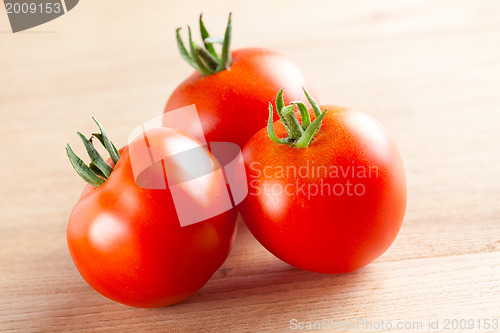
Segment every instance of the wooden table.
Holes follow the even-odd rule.
[[[156,1],[128,3],[116,0],[82,2],[65,16],[24,33],[11,34],[4,11],[0,12],[0,103],[2,147],[0,157],[2,184],[0,188],[0,331],[45,332],[68,331],[167,331],[171,332],[232,331],[288,331],[295,323],[320,322],[355,330],[354,323],[361,319],[357,331],[373,331],[407,325],[420,332],[445,331],[446,320],[452,329],[453,319],[474,319],[474,332],[484,332],[485,319],[500,319],[500,9],[499,1],[300,1],[190,2]],[[178,305],[159,309],[134,309],[112,302],[92,290],[82,279],[71,261],[66,244],[65,232],[68,216],[84,185],[71,168],[64,151],[67,141],[83,153],[76,131],[89,133],[95,128],[89,116],[97,116],[120,146],[126,143],[128,133],[139,124],[161,113],[170,92],[192,71],[179,57],[174,38],[174,28],[188,24],[197,28],[197,17],[202,10],[210,31],[222,35],[228,11],[233,10],[234,47],[259,46],[280,49],[298,62],[316,83],[322,101],[354,107],[375,116],[392,133],[404,157],[408,182],[408,206],[404,224],[394,244],[381,258],[363,269],[344,275],[323,275],[298,270],[274,258],[253,238],[241,220],[234,249],[225,264],[201,290]]]

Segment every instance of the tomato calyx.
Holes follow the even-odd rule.
[[[113,170],[113,167],[106,162],[95,148],[92,139],[95,138],[102,144],[109,154],[114,165],[116,165],[120,157],[119,153],[115,146],[109,139],[102,125],[93,116],[92,118],[99,128],[100,133],[93,133],[89,140],[82,133],[78,132],[77,133],[84,145],[92,162],[88,165],[75,154],[68,143],[66,147],[66,151],[69,159],[73,167],[83,180],[92,186],[97,187],[104,183],[108,178]]]
[[[229,68],[232,60],[231,57],[230,48],[232,27],[231,20],[231,12],[229,16],[224,38],[211,37],[204,25],[201,13],[199,19],[200,31],[204,46],[204,48],[195,43],[192,39],[191,29],[188,25],[189,48],[189,52],[187,51],[179,32],[181,28],[176,28],[176,35],[178,48],[182,57],[194,68],[203,75],[211,75]],[[222,44],[222,49],[220,57],[215,50],[213,44]]]
[[[326,108],[322,113],[319,106],[316,102],[307,92],[303,87],[303,90],[308,100],[312,107],[315,116],[315,120],[311,122],[309,111],[303,102],[299,101],[292,101],[289,106],[285,106],[283,95],[283,89],[280,90],[277,95],[275,104],[277,113],[288,134],[287,138],[278,138],[274,132],[273,119],[273,106],[271,102],[269,104],[269,115],[267,129],[268,135],[271,140],[278,144],[285,144],[297,148],[307,148],[313,140],[320,129],[321,123],[328,110]],[[301,115],[302,123],[300,123],[295,114],[295,105],[297,106]]]

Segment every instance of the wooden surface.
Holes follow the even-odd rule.
[[[68,331],[167,331],[171,332],[228,331],[290,331],[290,320],[346,322],[361,319],[374,325],[390,322],[395,332],[397,323],[411,323],[417,332],[443,331],[446,319],[500,319],[500,1],[247,1],[243,2],[169,1],[130,2],[86,0],[59,19],[24,33],[10,34],[6,14],[0,10],[0,113],[1,117],[0,258],[0,331],[45,332]],[[229,10],[233,10],[234,47],[259,46],[281,49],[300,64],[316,84],[323,102],[355,107],[379,119],[394,136],[405,161],[408,183],[408,207],[403,227],[393,246],[378,260],[357,272],[341,275],[324,275],[300,271],[279,261],[258,244],[240,220],[235,247],[225,264],[201,290],[178,305],[160,309],[134,309],[112,302],[93,291],[81,278],[68,255],[65,236],[66,220],[84,185],[71,168],[63,149],[67,141],[83,153],[75,131],[87,133],[94,129],[90,116],[96,116],[121,146],[135,126],[161,113],[170,92],[191,72],[176,51],[174,31],[177,26],[197,26],[197,17],[202,10],[209,30],[221,36]],[[440,320],[438,330],[429,330],[428,321]]]

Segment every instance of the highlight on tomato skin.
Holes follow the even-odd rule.
[[[237,211],[233,208],[196,224],[181,226],[170,189],[147,189],[138,185],[133,170],[130,147],[135,147],[136,141],[119,150],[113,146],[103,131],[91,138],[101,141],[116,163],[96,155],[92,141],[81,135],[92,161],[88,166],[72,152],[71,147],[67,147],[68,155],[75,169],[89,183],[70,215],[67,228],[67,243],[74,264],[87,283],[98,292],[109,299],[134,307],[161,307],[178,303],[200,289],[223,263],[229,254],[235,237]],[[177,150],[182,144],[200,148],[196,150],[197,156],[211,164],[213,170],[219,168],[217,160],[193,138],[177,130],[162,128],[147,133],[154,154],[170,156],[169,148]],[[203,178],[203,186],[198,186],[197,196],[192,197],[192,202],[199,202],[199,206],[192,206],[193,210],[202,209],[204,205],[218,206],[220,198],[216,193],[227,191],[225,182],[210,176]],[[190,179],[192,170],[173,165],[184,161],[178,159],[169,161],[173,171],[181,179]],[[146,171],[147,178],[159,176],[154,168]],[[194,193],[187,189],[184,193],[187,197]],[[205,198],[200,202],[200,194]]]
[[[252,137],[243,149],[249,189],[249,194],[239,207],[243,219],[251,232],[261,244],[278,258],[298,268],[321,273],[343,273],[359,269],[381,256],[390,246],[398,234],[404,218],[406,207],[406,178],[401,156],[393,140],[380,123],[367,114],[341,107],[330,105],[318,105],[311,96],[307,97],[313,107],[308,109],[299,100],[290,106],[283,103],[281,90],[276,99],[276,111],[283,120],[273,121],[273,106],[268,107],[270,112],[268,126]],[[292,106],[297,104],[299,112]]]
[[[284,87],[287,92],[286,103],[305,98],[301,87],[306,86],[313,96],[317,97],[314,88],[301,68],[292,60],[279,51],[257,47],[230,50],[230,45],[232,38],[232,20],[230,15],[224,38],[215,38],[209,34],[200,15],[200,33],[204,44],[198,45],[193,41],[190,28],[188,32],[189,39],[185,44],[180,36],[181,28],[177,29],[176,34],[180,54],[195,71],[178,86],[169,97],[164,110],[166,113],[184,106],[195,104],[201,120],[204,133],[208,142],[229,142],[236,143],[242,148],[249,139],[260,130],[267,117],[267,107],[269,102],[274,100],[275,92]],[[216,52],[217,44],[222,44],[220,53]]]

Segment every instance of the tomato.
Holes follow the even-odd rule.
[[[300,125],[299,119],[317,117],[309,126],[287,126],[293,133],[281,140],[276,137],[286,136],[288,131],[280,120],[273,124],[270,116],[268,131],[263,129],[250,139],[243,150],[250,193],[241,204],[240,211],[245,222],[251,232],[261,244],[278,258],[296,267],[314,272],[333,273],[349,272],[363,267],[383,254],[396,238],[403,221],[406,207],[406,180],[401,156],[393,140],[381,124],[367,114],[332,105],[326,105],[307,110],[303,104],[298,114],[292,105],[278,110],[287,124],[294,123]],[[301,135],[309,135],[308,140],[300,140]],[[319,126],[308,131],[313,124]]]
[[[123,149],[118,161],[108,178],[98,187],[87,186],[70,216],[67,229],[67,241],[71,256],[79,272],[89,285],[103,295],[117,302],[136,307],[159,307],[177,303],[199,290],[227,258],[235,236],[236,210],[232,209],[198,223],[181,227],[170,188],[141,187],[137,184],[140,176],[143,186],[164,180],[163,169],[180,179],[193,179],[189,173],[194,170],[184,167],[183,162],[175,158],[166,158],[147,169],[138,177],[134,177],[131,150],[140,155],[135,158],[143,159],[149,152],[139,150],[141,140],[137,139]],[[197,156],[191,156],[190,162],[209,159],[212,170],[220,169],[217,160],[192,137],[173,129],[161,128],[145,132],[153,155],[169,156],[179,153],[179,147],[195,149]],[[196,179],[196,192],[186,186],[183,193],[200,205],[192,204],[190,209],[199,210],[206,206],[220,206],[220,198],[227,190],[226,185],[214,176],[210,175]],[[73,163],[77,159],[71,150],[68,145],[68,154]],[[100,181],[87,173],[85,177]],[[76,169],[81,171],[81,165],[77,163]]]
[[[264,126],[267,119],[267,104],[272,101],[277,90],[285,88],[287,92],[287,102],[304,98],[301,87],[309,85],[305,76],[300,68],[291,60],[284,55],[276,51],[262,48],[246,48],[229,52],[229,44],[231,36],[231,20],[229,20],[221,56],[215,52],[211,43],[205,43],[206,49],[200,47],[192,43],[190,31],[190,38],[191,54],[185,49],[178,32],[179,47],[184,58],[197,70],[177,87],[168,100],[164,113],[188,105],[195,104],[202,124],[204,134],[208,142],[232,142],[237,144],[241,147],[257,132]],[[200,17],[200,26],[204,40],[209,36]],[[242,115],[246,115],[243,126],[241,126]]]

